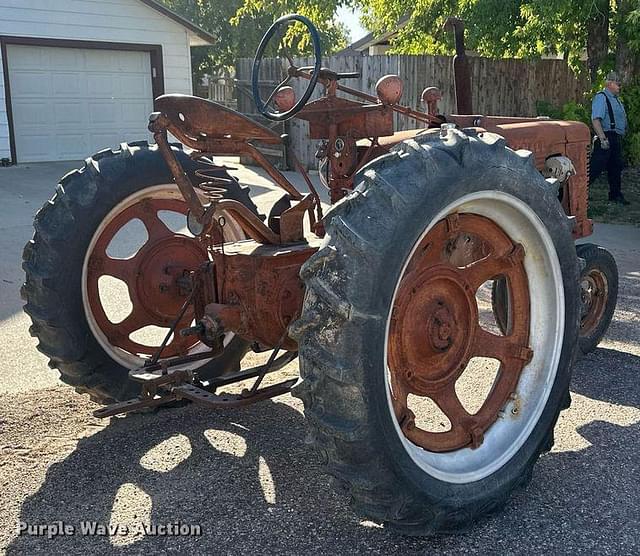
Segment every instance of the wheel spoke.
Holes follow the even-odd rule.
[[[440,389],[433,392],[430,396],[443,413],[449,418],[453,430],[460,427],[464,427],[471,417],[464,407],[456,394],[454,381],[450,381]]]
[[[147,243],[153,243],[167,237],[175,235],[165,224],[159,217],[158,210],[161,210],[157,204],[152,199],[145,199],[129,209],[129,219],[136,218],[141,220],[147,231],[148,236]],[[166,203],[168,208],[162,210],[169,210],[170,205]]]
[[[281,43],[282,38],[279,42],[280,42],[280,52],[282,52],[284,56],[287,60],[290,66],[291,67],[295,67],[295,64],[293,59],[287,47],[286,46],[281,44]]]
[[[443,258],[442,245],[446,238],[446,229],[444,223],[439,223],[434,228],[422,241],[415,250],[410,262],[405,271],[405,279],[414,269],[423,269],[441,263]]]
[[[150,320],[145,313],[139,310],[138,311],[134,305],[132,312],[121,322],[113,325],[118,331],[118,336],[129,338],[130,334],[142,328],[151,324]]]
[[[475,291],[487,281],[492,279],[501,274],[505,274],[505,266],[504,261],[501,257],[497,257],[493,255],[488,256],[462,269],[459,269],[470,286]]]
[[[502,336],[491,333],[477,325],[472,348],[472,355],[480,357],[485,357],[499,360],[506,365],[515,360],[520,360],[526,363],[532,358],[532,350],[527,346],[512,339],[512,336]]]
[[[147,353],[151,348],[142,345],[131,339],[130,335],[134,332],[148,325],[152,324],[146,314],[138,310],[134,307],[132,311],[123,321],[116,323],[112,323],[105,318],[100,324],[101,328],[108,338],[110,343],[130,353]]]
[[[451,429],[445,432],[435,432],[427,431],[416,426],[414,413],[407,409],[403,412],[404,420],[401,424],[402,431],[409,440],[427,450],[435,452],[444,452],[470,445],[475,448],[482,444],[484,431],[478,425],[476,418],[466,411],[457,396],[454,382],[450,382],[437,391],[432,392],[429,396],[451,422]]]
[[[136,279],[138,272],[138,266],[139,262],[135,256],[128,259],[115,259],[107,256],[103,261],[102,270],[102,275],[107,275],[122,280],[128,285],[132,284]]]

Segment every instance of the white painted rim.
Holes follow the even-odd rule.
[[[523,369],[517,388],[519,409],[514,417],[511,412],[513,402],[508,402],[504,409],[504,414],[485,432],[483,444],[477,449],[465,448],[445,453],[430,452],[410,442],[402,432],[395,416],[392,403],[389,368],[387,359],[390,315],[387,320],[385,339],[385,378],[388,407],[396,431],[406,452],[423,471],[434,478],[450,483],[463,484],[481,480],[502,468],[521,448],[538,422],[547,402],[555,380],[563,343],[565,320],[565,301],[561,268],[553,242],[544,224],[533,210],[520,199],[502,192],[489,190],[466,195],[443,209],[434,219],[418,240],[405,262],[401,277],[420,242],[436,223],[452,213],[468,213],[484,216],[497,223],[512,240],[522,244],[525,250],[524,264],[527,275],[531,303],[530,346],[533,351],[532,361]],[[392,307],[395,302],[400,280],[393,295]]]
[[[92,237],[84,258],[82,272],[82,301],[85,314],[90,330],[104,351],[117,363],[127,368],[136,368],[145,363],[146,359],[130,353],[110,343],[98,325],[90,307],[87,288],[88,261],[98,239],[104,230],[113,219],[124,210],[146,198],[159,199],[171,199],[184,200],[176,184],[168,183],[145,188],[127,197],[112,209],[99,225]],[[238,225],[229,215],[225,215],[226,220],[225,233],[225,240],[230,241],[245,239],[244,233]],[[189,354],[201,353],[210,349],[206,344],[198,343],[190,350]],[[191,368],[198,368],[212,360],[206,359],[189,364]],[[222,344],[227,345],[233,337],[233,333],[227,333]]]

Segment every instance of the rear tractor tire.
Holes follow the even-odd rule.
[[[307,289],[301,316],[291,329],[299,344],[302,381],[294,393],[302,399],[312,436],[338,486],[350,494],[353,506],[361,514],[412,536],[455,531],[502,507],[513,489],[527,484],[538,456],[552,447],[554,425],[568,398],[570,375],[578,340],[578,265],[569,223],[553,189],[534,168],[531,152],[509,150],[501,137],[488,133],[473,135],[450,129],[444,138],[436,132],[400,144],[395,151],[370,163],[359,173],[356,190],[327,214],[327,236],[321,248],[300,270]],[[480,324],[477,293],[486,282],[502,278],[509,283],[510,331],[505,336]]]
[[[179,285],[180,276],[207,260],[207,250],[185,229],[187,208],[157,147],[141,142],[121,145],[120,149],[102,151],[87,159],[83,168],[71,172],[62,178],[53,197],[37,212],[34,223],[35,233],[24,249],[23,263],[26,279],[22,289],[25,311],[32,319],[30,331],[39,341],[37,348],[50,359],[49,366],[60,371],[62,380],[99,403],[125,400],[139,393],[139,386],[128,379],[128,370],[139,366],[155,351],[188,294]],[[197,373],[204,379],[236,371],[248,348],[247,343],[236,337],[230,337],[223,354],[215,359],[202,362]],[[174,334],[162,357],[196,352],[207,347],[195,340]],[[212,166],[191,160],[181,148],[173,146],[174,151],[193,183],[202,181],[195,173],[198,169]],[[257,213],[248,193],[236,180],[228,179],[226,197],[239,201]],[[244,239],[241,229],[229,218],[224,239]],[[143,329],[160,329],[151,340],[136,338],[135,333]],[[120,290],[105,288],[105,280],[120,280]],[[179,328],[189,327],[192,316],[188,311]],[[109,303],[114,307],[121,314],[109,314]],[[221,168],[221,177],[231,177]]]

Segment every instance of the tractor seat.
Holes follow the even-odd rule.
[[[279,144],[281,140],[280,136],[268,128],[245,116],[220,104],[198,97],[179,94],[167,94],[157,98],[155,102],[155,110],[164,113],[171,123],[169,130],[179,139],[187,143],[209,139],[218,140],[224,139],[242,141],[253,140],[268,144]],[[185,141],[186,137],[193,141]]]

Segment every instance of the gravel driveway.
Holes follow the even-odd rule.
[[[599,349],[576,364],[572,386],[573,403],[557,423],[555,448],[538,462],[530,486],[514,495],[505,510],[459,535],[421,539],[399,537],[352,514],[346,499],[332,491],[313,451],[307,448],[301,403],[288,395],[241,410],[212,411],[190,406],[102,421],[90,416],[96,406],[59,382],[27,333],[28,323],[19,299],[21,247],[30,236],[32,214],[52,192],[54,176],[63,175],[68,163],[0,169],[0,412],[0,548],[10,553],[151,553],[169,551],[219,553],[361,553],[365,551],[384,554],[453,553],[563,553],[638,554],[640,545],[640,456],[640,231],[636,228],[599,225],[596,238],[615,253],[620,269],[621,283],[618,309],[607,337]],[[16,535],[19,521],[34,527],[59,523],[79,529],[83,521],[113,528],[115,534],[46,536]],[[249,169],[242,169],[243,179],[257,185],[260,203],[268,202],[278,195],[268,183]],[[180,533],[180,524],[194,536],[145,534],[139,524],[153,524]],[[295,364],[281,372],[294,376]]]

